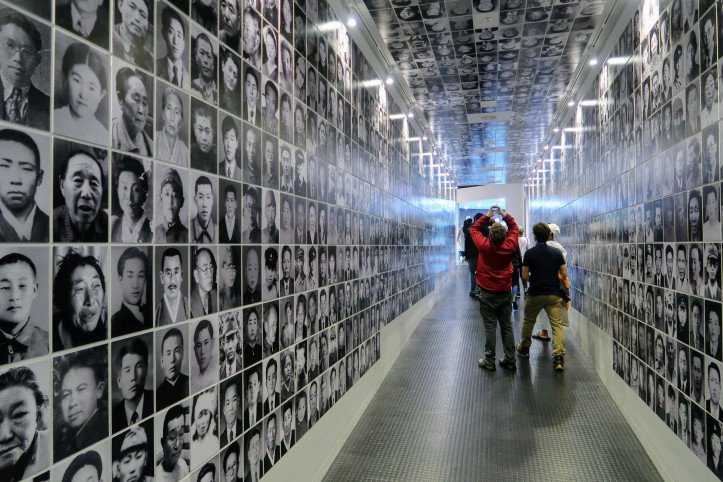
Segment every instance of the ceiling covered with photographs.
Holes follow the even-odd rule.
[[[603,0],[364,0],[364,4],[395,64],[411,88],[415,103],[422,109],[440,147],[440,152],[451,168],[459,186],[493,183],[516,183],[525,180],[527,168],[544,140],[561,99],[565,98],[579,62],[585,57],[588,44],[600,23],[607,3]]]

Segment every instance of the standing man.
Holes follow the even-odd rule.
[[[481,213],[477,213],[474,217],[474,221],[465,220],[465,223],[463,228],[464,240],[464,254],[467,260],[470,276],[470,297],[475,298],[477,295],[477,286],[475,274],[478,256],[478,252],[471,235],[470,235],[469,230],[473,222],[475,222],[481,217]]]
[[[533,228],[533,233],[538,244],[526,252],[523,262],[522,273],[522,278],[530,281],[524,312],[524,322],[521,335],[521,342],[516,348],[518,353],[523,357],[529,357],[529,349],[531,342],[531,337],[537,315],[544,308],[551,323],[553,335],[553,366],[555,370],[560,371],[564,369],[565,339],[564,329],[562,323],[563,299],[560,295],[560,282],[559,275],[567,277],[567,269],[565,260],[560,250],[547,245],[551,231],[549,226],[544,223],[537,223]]]
[[[479,217],[470,228],[468,232],[478,252],[476,275],[476,283],[479,288],[480,313],[485,324],[486,337],[485,350],[485,358],[480,359],[478,363],[480,367],[491,371],[495,370],[496,329],[499,322],[505,355],[499,362],[501,367],[513,370],[517,369],[514,353],[514,337],[511,324],[512,292],[512,258],[517,252],[519,230],[513,217],[497,206],[492,206],[486,215]],[[489,238],[483,234],[483,229],[487,226],[495,211],[502,216],[507,225],[507,229],[501,223],[494,223],[489,229]]]
[[[558,225],[551,222],[548,226],[550,230],[550,237],[547,243],[548,246],[560,250],[564,259],[566,260],[566,251],[559,242],[555,241],[555,237],[560,235],[560,229]],[[541,321],[542,325],[542,329],[536,334],[532,336],[535,339],[542,341],[550,341],[550,336],[547,327],[549,322]],[[563,322],[566,314],[566,309],[563,312]]]
[[[520,234],[518,240],[518,245],[521,257],[524,257],[525,252],[529,249],[530,245],[529,240],[525,235],[525,230],[522,228],[520,228]],[[526,291],[528,287],[528,282],[523,279],[522,282],[524,290]]]

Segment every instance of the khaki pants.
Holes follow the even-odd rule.
[[[553,356],[564,356],[565,352],[564,345],[565,341],[565,337],[563,325],[563,302],[561,297],[556,295],[552,295],[532,296],[528,295],[525,300],[524,319],[521,335],[521,347],[525,348],[531,346],[531,338],[537,316],[541,310],[545,310],[549,319],[552,331],[553,345]]]

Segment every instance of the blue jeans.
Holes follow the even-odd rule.
[[[468,258],[468,266],[470,274],[470,294],[474,294],[477,291],[476,274],[477,256],[473,260]]]

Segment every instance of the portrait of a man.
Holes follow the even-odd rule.
[[[86,448],[108,436],[108,421],[107,348],[103,346],[88,349],[59,357],[54,360],[55,384],[54,392],[56,396],[54,402],[56,408],[55,412],[61,415],[54,420],[54,460],[59,461],[82,449]]]
[[[5,480],[19,480],[31,477],[40,471],[46,469],[50,463],[50,430],[48,416],[49,387],[43,383],[43,373],[49,370],[47,362],[13,368],[0,374],[0,416],[5,421],[11,417],[15,420],[10,426],[8,438],[16,442],[5,451],[5,456],[0,459],[0,479]]]
[[[184,208],[185,201],[184,192],[184,183],[179,171],[173,168],[168,168],[160,177],[160,183],[158,191],[159,195],[159,199],[156,204],[157,214],[156,219],[159,221],[155,228],[155,236],[158,243],[188,243],[188,229],[183,222],[183,218],[188,216],[187,212]],[[184,176],[188,174],[183,171]]]
[[[112,445],[114,476],[121,482],[151,482],[153,478],[153,452],[151,444],[153,437],[152,423],[145,423],[133,427],[127,431],[113,438]]]
[[[116,0],[114,19],[116,23],[113,29],[113,52],[115,56],[149,71],[153,70],[153,40],[152,36],[153,28],[154,4],[148,0]]]
[[[37,308],[41,304],[38,298],[41,281],[45,285],[43,278],[39,276],[35,261],[25,254],[14,252],[0,257],[0,365],[17,362],[45,355],[49,352],[49,342],[48,323],[38,316]],[[47,263],[47,253],[44,260],[40,250],[26,249],[22,250],[41,263]],[[47,294],[47,286],[41,291]]]
[[[35,137],[17,129],[0,129],[0,150],[3,154],[0,158],[0,225],[0,242],[47,242],[49,238],[49,217],[42,207],[38,205],[36,195],[43,182],[44,174],[43,166],[47,161],[47,145],[38,146]]]
[[[175,481],[180,480],[189,474],[189,459],[182,457],[184,445],[188,445],[188,438],[189,430],[186,423],[186,415],[187,411],[186,404],[178,404],[173,406],[163,414],[156,415],[156,433],[160,435],[160,441],[162,449],[162,456],[157,466],[157,476],[160,480]],[[160,431],[158,426],[159,422],[161,424]]]
[[[228,178],[240,181],[242,178],[240,155],[240,132],[235,120],[230,116],[224,116],[221,126],[221,134],[220,143],[222,150],[223,157],[219,163],[219,174]]]
[[[161,78],[185,90],[189,90],[191,83],[187,63],[188,23],[175,9],[169,8],[164,4],[158,4],[161,12],[161,29],[158,33],[159,37],[165,47],[165,55],[161,55],[162,49],[158,53],[159,57],[156,62],[156,75]],[[162,47],[161,42],[157,43]]]
[[[221,383],[221,397],[222,427],[220,441],[222,447],[234,441],[242,434],[243,430],[241,415],[241,397],[243,397],[241,390],[241,374],[231,379]]]
[[[261,123],[260,94],[260,75],[255,69],[248,65],[245,65],[244,80],[244,99],[245,101],[243,106],[244,120],[255,126],[259,127]]]
[[[164,248],[157,248],[156,255],[157,268],[159,273],[159,279],[162,290],[157,296],[158,300],[155,311],[156,325],[160,326],[175,323],[190,318],[187,295],[187,286],[184,282],[184,267],[187,257],[182,256],[181,251],[173,246]]]
[[[43,59],[43,51],[50,46],[42,44],[44,38],[50,43],[50,31],[45,26],[42,34],[37,23],[11,8],[1,8],[0,13],[0,46],[0,76],[3,80],[0,86],[0,95],[6,102],[0,102],[0,119],[48,131],[50,123],[50,99],[48,95],[50,77],[43,79],[43,85],[37,85],[34,76]]]
[[[65,3],[55,2],[55,24],[64,28],[104,49],[108,49],[109,39],[109,16],[108,3],[101,1],[95,1],[89,2],[81,0],[72,0]]]
[[[242,242],[247,244],[256,243],[260,243],[262,238],[260,224],[260,189],[252,186],[244,185],[243,226],[242,236]]]
[[[220,0],[219,30],[219,40],[220,40],[238,52],[241,53],[241,2],[238,0]]]
[[[195,210],[191,223],[191,234],[192,240],[200,245],[206,245],[216,243],[216,205],[215,201],[217,186],[214,185],[209,177],[202,175],[195,180],[194,197],[193,196]]]
[[[150,262],[145,250],[134,247],[123,249],[116,266],[117,284],[120,288],[122,295],[120,306],[111,317],[111,333],[113,337],[126,335],[131,333],[153,327],[153,312],[150,300],[152,291],[151,286],[152,282]]]
[[[181,371],[185,368],[184,355],[185,351],[184,336],[180,328],[173,327],[161,332],[156,333],[157,346],[156,357],[159,361],[160,372],[157,380],[163,377],[156,389],[156,401],[158,410],[165,408],[178,401],[187,397],[189,393],[189,377]]]
[[[258,307],[244,309],[244,337],[243,348],[244,366],[248,367],[261,360],[262,352],[261,342],[262,336],[262,326]]]
[[[205,32],[194,32],[193,39],[193,53],[191,69],[191,92],[205,101],[216,105],[218,90],[216,80],[216,69],[218,46],[214,39],[213,41]]]
[[[235,311],[233,312],[225,313],[221,315],[219,340],[221,356],[220,373],[220,378],[224,379],[241,371],[242,364],[242,346],[242,335],[240,327],[241,321],[241,311]]]
[[[259,130],[250,125],[246,124],[245,127],[244,152],[244,161],[243,178],[245,182],[261,185],[261,158],[260,153],[261,135]]]
[[[151,335],[141,335],[112,344],[112,355],[114,363],[113,373],[117,387],[114,391],[113,399],[115,403],[112,412],[112,427],[114,433],[135,424],[152,415],[155,409],[152,385],[152,369],[149,373],[149,346],[151,342]],[[146,389],[147,379],[151,389]]]
[[[56,188],[61,197],[55,201],[61,204],[53,210],[53,242],[80,242],[87,243],[108,241],[108,229],[107,200],[104,195],[106,188],[106,170],[97,155],[98,151],[73,149],[61,158],[57,171]]]
[[[193,134],[191,144],[191,167],[205,172],[211,174],[217,174],[216,146],[215,142],[216,130],[215,109],[193,98],[191,107],[192,113],[192,122]]]
[[[204,318],[192,324],[193,334],[193,356],[191,359],[191,383],[192,393],[206,388],[215,383],[218,379],[218,361],[217,354],[218,348],[217,335],[218,329],[215,322],[215,318]]]
[[[223,216],[219,221],[219,241],[222,243],[241,244],[241,235],[240,196],[241,192],[240,185],[232,182],[224,182],[222,179],[221,186],[224,194],[223,201]]]
[[[216,283],[216,264],[215,257],[210,249],[206,247],[201,247],[196,250],[193,259],[193,279],[191,285],[191,318],[206,316],[218,311],[218,305]]]
[[[112,146],[116,149],[145,156],[153,156],[152,108],[153,104],[153,82],[151,77],[138,69],[125,66],[120,67],[117,71],[115,77],[115,102],[113,102],[112,139]]]

